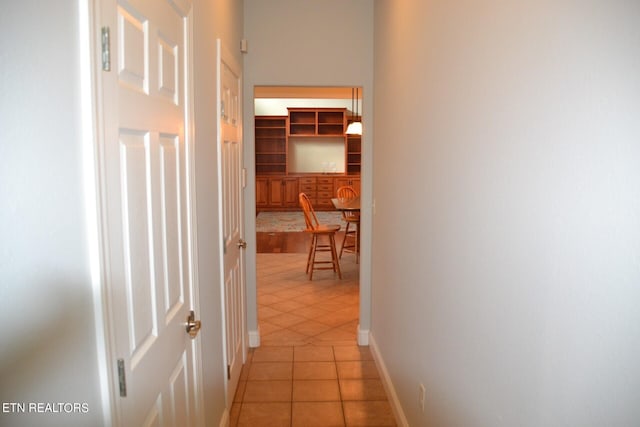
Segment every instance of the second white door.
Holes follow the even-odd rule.
[[[245,301],[244,248],[246,244],[243,239],[243,212],[242,193],[244,184],[242,162],[243,155],[241,109],[241,79],[240,68],[233,58],[222,46],[218,39],[218,62],[219,130],[218,145],[220,180],[222,230],[223,276],[223,292],[225,328],[225,339],[227,366],[227,408],[231,407],[244,359],[246,345],[245,332]]]

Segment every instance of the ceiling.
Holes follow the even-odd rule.
[[[340,99],[351,99],[353,95],[351,87],[314,87],[292,86],[256,86],[254,89],[254,98],[301,98]],[[361,98],[362,91],[359,87],[359,91],[358,99]]]

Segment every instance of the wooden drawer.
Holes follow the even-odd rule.
[[[307,184],[311,184],[315,186],[316,182],[316,177],[302,177],[298,179],[301,185]]]
[[[317,183],[320,185],[322,185],[326,184],[331,186],[332,187],[333,187],[333,183],[334,181],[332,177],[319,177],[317,179]]]
[[[316,177],[300,177],[299,179],[300,187],[300,191],[306,194],[309,198],[312,204],[316,205],[317,197],[317,184]]]
[[[318,184],[317,186],[317,190],[320,192],[327,192],[331,194],[333,194],[333,184],[326,184],[322,183],[324,184]]]

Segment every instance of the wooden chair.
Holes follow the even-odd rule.
[[[360,212],[342,211],[342,218],[347,224],[345,230],[345,234],[342,243],[339,255],[340,259],[344,251],[356,253],[356,263],[359,263],[359,248],[360,244],[359,239]],[[337,197],[340,199],[345,199],[349,200],[357,197],[358,195],[356,191],[350,186],[343,186],[337,189]]]
[[[311,202],[305,193],[299,193],[299,202],[302,208],[304,214],[306,225],[306,232],[310,233],[312,236],[307,263],[306,271],[309,275],[309,279],[312,280],[314,270],[332,270],[338,273],[339,278],[342,279],[335,242],[335,234],[342,227],[338,224],[330,224],[324,225],[319,223]],[[316,254],[319,252],[330,252],[331,256],[331,260],[316,260]],[[326,237],[327,241],[323,242],[319,241],[321,237]]]

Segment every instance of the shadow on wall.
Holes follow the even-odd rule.
[[[33,280],[18,291],[13,301],[3,301],[4,310],[2,317],[2,343],[0,350],[0,426],[85,426],[102,424],[102,410],[100,406],[99,381],[97,374],[97,355],[92,296],[90,286],[77,280],[43,280]]]

